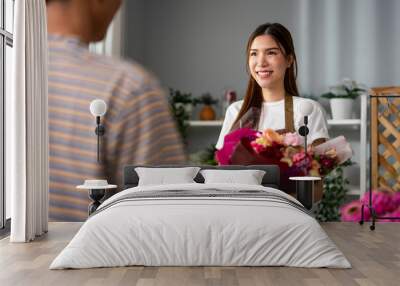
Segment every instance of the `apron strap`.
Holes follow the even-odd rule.
[[[232,125],[231,132],[240,128],[244,128],[257,129],[259,120],[260,119],[261,109],[259,108],[254,107],[250,107],[250,108],[240,119],[233,127]]]
[[[284,102],[285,108],[285,128],[286,132],[290,132],[292,133],[296,131],[294,127],[294,121],[293,102],[293,96],[289,95],[288,96],[286,93]]]

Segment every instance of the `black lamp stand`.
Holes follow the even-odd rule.
[[[304,137],[304,142],[305,152],[307,155],[307,135],[309,134],[309,130],[307,126],[308,122],[308,116],[304,116],[304,125],[300,127],[298,131],[300,135]]]
[[[92,202],[88,207],[88,212],[89,216],[97,210],[101,203],[100,200],[104,197],[106,190],[104,189],[89,189],[89,196],[92,200]]]
[[[100,159],[100,137],[104,135],[105,133],[105,129],[104,125],[101,124],[100,116],[96,116],[96,126],[97,124],[95,131],[96,136],[97,134],[97,160],[99,163]]]

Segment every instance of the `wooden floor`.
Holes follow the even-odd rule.
[[[373,232],[369,230],[368,225],[361,226],[351,223],[324,223],[323,227],[349,260],[354,268],[348,270],[334,269],[312,269],[281,267],[133,267],[78,270],[48,270],[49,264],[62,249],[77,231],[81,225],[80,223],[50,223],[49,233],[42,238],[27,244],[10,244],[8,237],[0,241],[0,286],[35,285],[69,286],[82,285],[138,285],[142,286],[163,285],[171,286],[188,285],[225,285],[229,286],[240,285],[332,285],[400,285],[400,223],[386,223],[377,225],[377,229]]]

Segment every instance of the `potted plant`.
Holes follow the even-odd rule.
[[[199,99],[195,102],[198,103],[204,104],[204,105],[200,112],[199,117],[200,115],[200,120],[215,120],[216,116],[215,111],[212,106],[218,102],[218,100],[213,98],[210,93],[205,93],[201,95],[200,99]]]
[[[366,89],[362,88],[360,84],[358,84],[354,81],[349,79],[344,79],[341,84],[330,87],[330,91],[321,95],[321,97],[330,99],[330,104],[332,116],[333,119],[351,119],[353,115],[353,111],[354,101],[360,94],[366,91]]]
[[[191,93],[183,93],[178,90],[174,90],[170,88],[170,92],[169,101],[171,107],[172,113],[177,123],[177,127],[185,143],[187,136],[188,121],[191,117],[192,110],[194,105],[196,105],[196,100],[192,98]]]
[[[349,181],[344,176],[344,168],[353,165],[353,161],[348,160],[325,177],[323,183],[323,187],[324,191],[322,199],[314,213],[317,220],[323,222],[336,221],[340,221],[340,208],[345,201],[346,194],[348,190]]]
[[[193,164],[202,165],[218,165],[218,164],[215,158],[215,153],[217,149],[216,148],[214,144],[211,144],[203,150],[193,153],[189,156],[189,162]]]

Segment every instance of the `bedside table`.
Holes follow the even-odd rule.
[[[111,185],[107,183],[107,180],[85,180],[84,184],[82,185],[77,186],[78,189],[86,189],[88,190],[89,198],[93,201],[88,207],[88,212],[89,216],[94,212],[95,212],[100,205],[100,201],[104,196],[106,192],[107,189],[113,189],[117,187],[117,185]]]
[[[301,202],[304,206],[306,208],[309,210],[312,208],[314,200],[314,196],[315,182],[321,180],[321,177],[303,176],[297,176],[295,177],[289,177],[289,180],[294,181],[295,181],[296,185],[296,194],[297,200]]]

